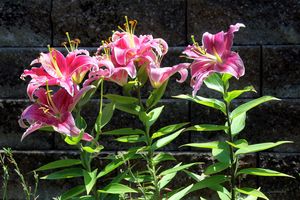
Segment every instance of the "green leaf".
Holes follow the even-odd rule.
[[[143,183],[147,182],[148,183],[152,181],[153,181],[153,179],[150,175],[140,174],[136,173],[138,174],[133,175],[135,176],[128,175],[128,176],[124,178],[125,180],[133,183]]]
[[[54,132],[54,130],[52,126],[46,126],[39,129],[39,131],[53,132]]]
[[[164,146],[165,146],[171,142],[180,135],[180,133],[185,129],[181,129],[172,134],[162,138],[158,140],[154,143],[152,144],[151,148],[152,150],[156,150]]]
[[[231,162],[230,157],[230,149],[227,143],[223,142],[219,142],[218,144],[218,148],[213,148],[212,150],[212,154],[214,157],[215,158],[219,161],[223,163],[225,163],[229,164]]]
[[[174,98],[185,99],[205,106],[210,107],[217,109],[221,111],[225,114],[226,114],[226,108],[225,104],[221,101],[216,99],[202,97],[200,96],[196,96],[194,97],[190,95],[177,95],[179,96],[174,96]]]
[[[76,118],[75,121],[76,126],[80,129],[86,130],[85,129],[87,128],[87,124],[83,117],[80,116]]]
[[[52,162],[51,162],[47,164],[42,166],[35,170],[33,171],[41,171],[53,169],[67,167],[76,165],[80,165],[81,163],[81,161],[77,159],[67,159],[63,160],[59,160]]]
[[[89,172],[85,170],[83,170],[84,181],[87,194],[89,194],[92,189],[94,186],[97,180],[97,170],[99,169],[95,169],[93,172]]]
[[[229,87],[229,81],[232,77],[232,75],[230,74],[224,73],[222,76],[222,81],[226,89],[227,91]]]
[[[138,99],[134,97],[125,96],[113,94],[107,94],[103,96],[106,97],[106,98],[111,100],[112,101],[117,104],[133,104],[138,102]]]
[[[205,79],[204,82],[207,87],[223,94],[224,93],[224,89],[222,80],[219,74],[218,73],[214,73],[212,74]]]
[[[156,132],[153,134],[151,138],[154,139],[168,134],[178,130],[179,129],[188,124],[189,124],[189,122],[187,123],[182,123],[170,125],[164,127],[160,129]]]
[[[217,141],[211,141],[213,142],[199,143],[191,143],[183,145],[180,147],[186,146],[198,148],[206,148],[211,149],[218,148],[218,146],[219,142]]]
[[[166,81],[158,88],[153,90],[150,95],[146,101],[146,105],[148,109],[152,108],[153,107],[157,104],[164,94],[167,84],[168,86],[168,81]]]
[[[122,156],[124,157],[118,158],[113,158],[113,161],[106,165],[104,169],[98,173],[100,174],[97,175],[97,179],[98,178],[102,177],[111,172],[120,166],[134,155],[135,155],[135,152],[131,152],[133,153],[128,153],[124,155]]]
[[[217,173],[222,171],[228,168],[229,167],[229,163],[226,163],[219,162],[215,163],[207,167],[204,173],[205,175],[209,175]]]
[[[185,195],[187,195],[193,186],[193,184],[190,185],[176,193],[169,198],[167,199],[170,200],[178,200],[182,199]]]
[[[198,190],[209,187],[214,186],[214,185],[222,183],[228,180],[228,178],[224,175],[217,175],[213,176],[207,177],[201,181],[198,182],[194,184],[194,185],[190,190],[189,192],[197,191]]]
[[[255,144],[246,146],[241,148],[235,152],[236,155],[243,154],[252,153],[261,151],[272,148],[278,146],[282,144],[290,143],[294,143],[291,141],[279,141],[275,143],[272,142],[264,143]]]
[[[138,116],[140,112],[141,108],[140,106],[132,104],[116,104],[115,107],[117,109],[130,114],[136,115]]]
[[[246,116],[246,112],[245,112],[243,113],[242,113],[233,119],[231,123],[231,133],[234,137],[235,136],[244,129],[245,125]]]
[[[87,195],[79,197],[79,200],[95,200],[95,197],[94,197],[90,195]],[[76,199],[71,199],[74,200],[78,200]]]
[[[105,105],[102,111],[101,122],[99,122],[100,119],[100,115],[98,116],[97,121],[97,126],[99,127],[100,124],[100,129],[102,129],[111,119],[113,115],[115,108],[115,104],[111,103]]]
[[[86,146],[82,147],[83,150],[89,153],[99,153],[103,148],[104,150],[104,146],[100,145],[99,145],[95,148],[93,148],[89,146]]]
[[[185,173],[197,182],[198,182],[202,181],[205,177],[205,175],[203,174],[199,175],[195,173],[191,172],[187,170],[183,170]]]
[[[141,83],[140,87],[145,86],[143,85],[147,82],[148,78],[147,68],[147,64],[143,64],[141,67],[140,66],[137,74],[137,78],[140,83]]]
[[[138,86],[138,82],[135,80],[131,81],[127,81],[129,82],[124,85],[123,86],[123,94],[127,96],[131,96],[131,91],[135,88],[133,87]]]
[[[118,183],[113,183],[106,186],[106,187],[101,190],[99,190],[97,191],[101,193],[118,194],[132,193],[136,193],[138,192],[133,189],[125,185]]]
[[[238,97],[242,94],[246,92],[255,92],[255,93],[257,92],[254,88],[253,86],[249,86],[247,87],[246,87],[242,90],[235,90],[228,92],[226,98],[225,96],[225,101],[229,103],[230,102],[234,99]]]
[[[255,107],[265,102],[267,102],[273,100],[278,100],[280,99],[270,96],[264,96],[250,101],[241,105],[235,109],[234,109],[230,115],[230,118],[233,119],[241,114],[246,112]]]
[[[76,106],[77,107],[81,108],[83,106],[88,102],[89,102],[92,97],[95,93],[100,85],[102,81],[102,79],[97,79],[99,80],[94,81],[91,85],[95,86],[93,87],[85,93],[84,93],[79,101]]]
[[[244,199],[242,200],[257,200],[258,197],[254,197],[254,196],[249,195]]]
[[[83,169],[77,168],[70,168],[66,169],[52,173],[43,177],[40,178],[43,179],[52,180],[63,179],[70,178],[81,177],[83,175],[82,170]]]
[[[232,143],[228,141],[225,142],[227,143],[233,147],[239,149],[239,148],[243,148],[248,146],[248,142],[244,139],[239,139],[241,140],[238,140],[233,143]]]
[[[162,176],[170,174],[175,172],[182,171],[184,169],[190,168],[192,166],[198,164],[204,164],[199,162],[198,162],[196,163],[191,163],[183,165],[182,165],[168,169],[160,173],[160,176]]]
[[[162,152],[158,153],[153,159],[154,166],[155,165],[156,165],[161,162],[164,161],[176,161],[176,159],[170,154]]]
[[[74,187],[62,194],[61,199],[64,200],[72,199],[72,198],[77,196],[84,192],[85,190],[85,186],[81,185]]]
[[[117,129],[110,131],[103,132],[102,135],[144,135],[145,133],[144,131],[140,129],[126,128],[120,128],[122,129]]]
[[[83,136],[84,132],[84,130],[82,129],[77,137],[73,136],[72,137],[70,136],[65,137],[65,140],[64,140],[67,144],[72,145],[77,145],[81,140]]]
[[[205,131],[214,131],[227,130],[228,128],[228,126],[219,125],[207,124],[199,124],[201,125],[196,125],[189,127],[186,129],[184,130],[187,131],[202,131],[200,132]]]
[[[220,185],[216,185],[209,187],[209,188],[217,192],[220,199],[223,200],[231,200],[231,193],[224,187]]]
[[[247,169],[243,169],[238,172],[237,175],[243,174],[259,176],[276,176],[289,177],[293,178],[292,176],[276,171],[268,169],[260,168],[245,168]]]
[[[144,141],[144,137],[142,136],[141,138],[140,135],[129,135],[127,136],[123,136],[115,139],[116,141],[126,143],[135,143],[142,142]]]
[[[160,189],[164,188],[172,179],[176,176],[177,172],[173,172],[173,173],[168,174],[164,176],[159,180],[158,184]],[[180,163],[175,166],[172,168],[174,168],[178,167],[182,164]]]
[[[152,110],[148,113],[142,112],[139,116],[140,120],[144,123],[145,126],[150,127],[154,124],[160,115],[164,107],[165,106],[161,106],[161,107],[156,108]]]
[[[268,199],[263,193],[256,189],[252,188],[248,188],[244,187],[246,188],[235,188],[236,190],[237,191],[244,194],[250,195],[256,197],[262,198],[268,200]]]

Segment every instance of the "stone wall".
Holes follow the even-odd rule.
[[[284,145],[268,152],[254,154],[245,159],[246,165],[261,167],[265,167],[294,175],[297,179],[279,178],[260,178],[248,180],[254,186],[262,186],[262,190],[273,200],[289,200],[300,199],[300,132],[300,4],[300,0],[271,1],[263,0],[259,1],[201,0],[131,0],[127,1],[91,0],[0,0],[0,143],[0,147],[10,147],[14,149],[16,158],[20,164],[22,171],[26,173],[49,161],[64,157],[76,156],[73,150],[62,143],[59,134],[34,133],[22,142],[20,140],[23,130],[18,126],[17,121],[22,111],[28,103],[26,96],[26,83],[18,78],[22,72],[41,51],[46,51],[47,44],[58,48],[65,39],[65,32],[69,31],[72,37],[79,37],[82,42],[81,46],[95,51],[101,40],[107,38],[118,24],[123,24],[125,14],[138,21],[137,34],[152,34],[156,37],[162,37],[167,41],[171,49],[165,60],[165,65],[171,65],[182,61],[179,57],[181,51],[190,41],[190,35],[194,34],[199,41],[205,31],[214,33],[220,30],[227,30],[228,26],[237,22],[242,22],[247,26],[237,33],[234,41],[235,49],[241,56],[245,63],[246,75],[238,82],[233,83],[234,87],[239,88],[252,84],[257,89],[258,93],[240,98],[236,103],[264,95],[273,95],[282,99],[282,101],[263,105],[250,112],[247,121],[247,127],[243,134],[252,142],[261,142],[283,140],[293,140],[294,144]],[[190,121],[194,123],[223,122],[219,115],[212,110],[184,101],[171,99],[172,95],[192,92],[187,83],[180,87],[173,78],[163,101],[166,106],[163,117],[160,121],[161,126],[178,122]],[[193,141],[202,141],[218,139],[220,134],[200,134],[191,133],[183,135],[173,144],[168,146],[166,150],[171,151],[182,161],[188,162],[197,160],[211,162],[209,155],[205,152],[195,152],[187,148],[177,149],[179,145]],[[69,188],[75,182],[49,182],[41,181],[40,190],[40,199],[49,199],[59,193],[62,188]],[[118,128],[126,126],[137,126],[136,120],[122,113],[117,113],[109,128]],[[103,138],[106,154],[127,148],[112,142],[111,138]],[[11,199],[20,199],[21,189],[15,182],[11,182]],[[95,118],[95,104],[91,104],[85,112],[90,122]],[[120,92],[120,88],[109,84],[107,91]],[[201,95],[214,95],[203,88]]]

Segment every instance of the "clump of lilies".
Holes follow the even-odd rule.
[[[240,169],[239,158],[243,155],[268,149],[290,141],[284,141],[255,144],[248,144],[247,140],[242,138],[239,133],[244,129],[247,111],[262,103],[277,99],[268,95],[249,101],[232,110],[231,101],[246,92],[256,92],[251,85],[240,90],[229,91],[229,80],[234,76],[237,80],[245,74],[245,67],[239,54],[231,50],[235,32],[245,25],[239,23],[230,26],[227,32],[220,32],[216,34],[204,33],[200,45],[192,35],[192,44],[187,46],[182,55],[192,61],[162,68],[162,61],[168,52],[168,45],[165,40],[148,35],[135,35],[135,29],[138,21],[125,19],[125,24],[107,40],[102,42],[94,56],[86,50],[78,49],[79,39],[72,40],[67,32],[68,41],[63,43],[67,52],[66,56],[57,49],[49,47],[49,53],[41,53],[39,57],[32,61],[30,69],[24,71],[20,78],[31,77],[26,90],[31,103],[23,112],[19,121],[21,127],[26,128],[21,140],[36,131],[48,131],[60,133],[64,141],[69,145],[76,146],[80,154],[79,158],[58,160],[40,167],[35,171],[55,170],[41,178],[48,180],[81,177],[82,183],[61,194],[60,199],[123,199],[176,200],[189,198],[196,191],[206,188],[216,191],[221,200],[267,198],[259,188],[240,187],[239,182],[248,175],[271,176],[290,176],[273,170],[258,168]],[[192,95],[180,95],[173,97],[191,101],[200,105],[219,110],[224,117],[224,124],[206,124],[190,125],[187,121],[158,128],[153,126],[164,110],[164,106],[157,106],[164,94],[170,77],[177,73],[180,75],[179,83],[186,81],[190,70],[190,84],[193,90]],[[193,143],[182,145],[194,148],[206,148],[211,149],[214,162],[199,175],[194,169],[202,165],[201,161],[193,163],[178,163],[173,155],[160,150],[180,136],[191,131],[199,132],[212,131],[223,131],[226,136],[226,141],[214,141],[202,143]],[[109,163],[99,169],[91,163],[105,148],[102,142],[112,135],[116,142],[131,144],[126,151],[108,156]],[[114,117],[115,110],[133,115],[143,128],[127,127],[120,123],[119,129],[111,130],[107,126]],[[81,112],[95,95],[99,95],[99,107],[94,126],[88,126]],[[196,95],[203,83],[209,88],[222,94],[223,101]],[[175,186],[171,184],[180,172],[193,179],[190,184],[184,183]],[[116,84],[123,89],[123,94],[104,93],[106,84]],[[146,94],[142,94],[142,87],[151,88]],[[163,162],[173,162],[172,166],[166,168]],[[120,173],[113,178],[112,172],[117,169]],[[145,100],[141,98],[148,95]]]

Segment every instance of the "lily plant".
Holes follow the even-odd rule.
[[[275,97],[265,96],[250,101],[233,108],[232,101],[246,92],[256,92],[253,87],[249,86],[239,90],[229,90],[229,83],[232,77],[238,79],[244,75],[245,69],[243,62],[238,53],[231,51],[234,35],[244,25],[240,23],[231,26],[227,32],[220,32],[216,34],[204,33],[201,46],[192,36],[193,43],[183,51],[184,56],[192,60],[192,63],[182,63],[172,66],[162,67],[162,60],[168,51],[168,43],[160,38],[155,38],[151,35],[135,35],[137,20],[129,20],[125,17],[126,23],[107,40],[102,42],[95,55],[91,56],[87,50],[78,49],[79,39],[71,40],[67,32],[68,41],[63,43],[67,52],[66,56],[57,49],[49,47],[49,53],[43,53],[31,63],[31,68],[24,71],[20,78],[31,78],[26,90],[31,103],[23,112],[19,121],[20,126],[27,129],[22,135],[22,140],[37,130],[59,133],[66,144],[77,147],[80,155],[78,159],[61,159],[42,166],[34,171],[45,174],[41,179],[54,180],[77,178],[83,180],[80,184],[66,191],[55,199],[75,199],[98,200],[116,199],[177,200],[184,198],[192,192],[205,188],[214,189],[222,200],[239,199],[253,200],[259,198],[268,199],[258,188],[242,187],[238,184],[241,177],[246,175],[269,176],[290,176],[273,170],[258,168],[240,168],[240,158],[245,155],[269,149],[291,141],[285,141],[251,144],[240,135],[245,126],[247,112],[262,103],[279,100]],[[187,122],[155,128],[160,116],[164,111],[164,106],[158,106],[166,90],[170,77],[178,73],[181,77],[177,82],[182,83],[187,79],[189,70],[191,77],[192,95],[179,95],[174,98],[184,99],[218,110],[224,119],[224,124],[202,124],[189,126]],[[182,145],[194,148],[210,148],[215,162],[204,170],[202,175],[189,171],[191,167],[202,165],[201,161],[187,164],[178,163],[175,157],[168,153],[162,151],[165,146],[171,143],[179,136],[188,131],[223,131],[226,137],[226,141],[214,141],[202,143],[193,143]],[[126,151],[107,156],[108,163],[100,169],[93,164],[104,148],[102,140],[107,140],[108,136],[115,136],[115,141],[131,145]],[[115,109],[134,116],[143,128],[131,127],[119,127],[114,130],[107,128],[114,115]],[[82,114],[85,107],[96,94],[99,106],[93,127],[89,127]],[[179,172],[184,172],[196,182],[187,186],[179,185],[174,188],[170,186]],[[209,88],[221,94],[223,100],[196,96],[203,83]],[[104,89],[109,82],[123,88],[122,94],[104,93]],[[174,163],[168,169],[161,163],[168,161]],[[112,171],[119,170],[118,175],[111,177]],[[146,87],[149,91],[144,93]]]
[[[221,141],[214,141],[201,143],[191,143],[183,145],[194,148],[206,149],[210,149],[215,162],[206,168],[201,176],[191,172],[186,173],[197,182],[182,190],[187,194],[206,187],[216,191],[221,200],[235,200],[239,199],[252,200],[259,198],[268,199],[266,195],[259,188],[241,187],[239,183],[242,178],[249,175],[256,176],[277,176],[290,177],[292,176],[269,169],[259,168],[244,168],[241,166],[240,159],[247,154],[251,154],[272,148],[287,143],[291,143],[291,141],[283,141],[251,144],[243,137],[242,132],[245,127],[248,111],[261,104],[270,101],[276,101],[280,100],[271,96],[263,96],[237,106],[231,102],[241,95],[248,92],[256,92],[253,86],[248,86],[242,89],[236,90],[230,90],[230,81],[232,77],[238,79],[244,75],[245,69],[243,62],[239,54],[231,50],[233,42],[234,35],[241,27],[245,27],[242,23],[232,24],[227,32],[220,32],[216,34],[204,33],[202,39],[202,45],[195,41],[194,36],[192,36],[193,44],[188,46],[183,52],[184,56],[193,61],[189,67],[191,75],[191,79],[190,83],[193,89],[192,95],[179,95],[174,97],[191,101],[197,104],[215,109],[219,111],[224,120],[224,124],[202,124],[194,125],[186,129],[186,131],[210,132],[211,131],[223,131],[226,139]],[[221,94],[222,99],[210,98],[198,96],[197,93],[204,81],[207,88],[216,91]]]

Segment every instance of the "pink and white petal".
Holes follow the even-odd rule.
[[[53,61],[51,55],[50,57],[50,53],[44,54],[46,53],[40,53],[40,58],[39,56],[38,60],[41,65],[41,69],[42,68],[47,72],[49,76],[56,78],[59,78],[58,74],[57,74],[55,69],[53,65]]]
[[[90,134],[86,133],[84,133],[82,139],[82,140],[87,141],[92,141],[94,139]]]
[[[68,70],[69,75],[71,75],[77,71],[79,70],[81,71],[85,71],[85,72],[92,68],[93,66],[97,66],[98,64],[98,60],[97,62],[96,58],[83,55],[82,55],[75,57],[72,63],[68,66],[69,68],[69,72]]]
[[[53,95],[52,99],[55,104],[56,108],[58,109],[59,113],[64,113],[69,111],[69,107],[73,102],[73,98],[65,89],[61,88]]]
[[[115,59],[118,65],[125,65],[126,63],[126,51],[123,51],[125,50],[117,47],[114,47],[112,51],[112,59]]]
[[[76,87],[76,85],[73,81],[71,77],[66,78],[68,79],[63,80],[59,80],[59,85],[63,88],[72,96],[74,95],[74,87]]]
[[[24,70],[23,74],[21,75],[21,79],[23,79],[28,76],[29,76],[34,79],[35,78],[37,78],[43,76],[48,78],[52,78],[43,68],[39,68],[33,67],[29,70]]]
[[[128,75],[127,71],[123,70],[119,70],[115,72],[106,80],[108,80],[114,82],[121,86],[125,85],[127,83],[128,79]]]
[[[216,52],[217,54],[218,52],[219,56],[223,56],[222,55],[225,50],[224,39],[224,32],[222,31],[214,35],[211,34],[206,32],[206,33],[203,34],[203,38],[202,39],[204,48],[206,49],[207,53],[214,55]]]
[[[224,73],[228,73],[232,75],[238,79],[240,77],[244,75],[245,71],[244,63],[238,54],[239,53],[232,52],[228,52],[223,59],[223,63],[221,64],[217,64],[215,65],[215,69],[217,72]]]
[[[196,96],[197,92],[199,91],[201,86],[202,86],[204,79],[210,75],[210,74],[214,72],[213,70],[208,70],[204,72],[195,77],[192,77],[191,82],[191,86],[193,89],[192,95],[195,96]]]
[[[188,45],[183,52],[183,54],[187,55],[189,58],[194,59],[199,57],[199,54],[197,54],[194,46],[192,45]]]
[[[110,61],[112,60],[106,59],[101,59],[100,61],[99,59],[98,65],[99,69],[105,68],[103,69],[106,70],[105,76],[106,78],[112,75],[113,72],[115,67],[114,66],[112,62]]]
[[[71,112],[74,108],[83,95],[90,90],[94,88],[97,88],[93,85],[88,85],[90,86],[86,86],[84,87],[75,94],[72,100],[72,103],[68,104],[68,111]]]
[[[50,52],[52,59],[53,66],[55,63],[53,62],[56,62],[59,69],[62,74],[66,76],[67,74],[68,76],[68,67],[67,65],[65,56],[60,52],[57,50],[55,49]]]
[[[66,114],[62,117],[64,118],[63,121],[58,122],[54,125],[52,125],[53,129],[57,132],[68,136],[78,136],[80,132],[80,130],[76,127],[74,119],[71,113],[69,111],[68,113],[64,113]]]
[[[224,41],[225,49],[227,50],[231,50],[233,44],[234,32],[240,31],[239,30],[240,27],[245,27],[245,25],[241,23],[238,23],[234,25],[230,25],[230,26],[229,30],[225,33],[224,37]]]
[[[33,132],[47,126],[48,125],[46,125],[42,123],[37,122],[32,124],[31,124],[23,134],[21,138],[21,140],[22,142],[24,138]]]
[[[214,35],[207,32],[205,32],[202,37],[202,43],[204,47],[208,53],[213,54],[213,47],[212,49],[213,45]]]
[[[177,82],[182,83],[187,79],[188,75],[188,71],[185,67],[184,69],[182,69],[178,71],[181,77],[181,78],[176,80]]]

